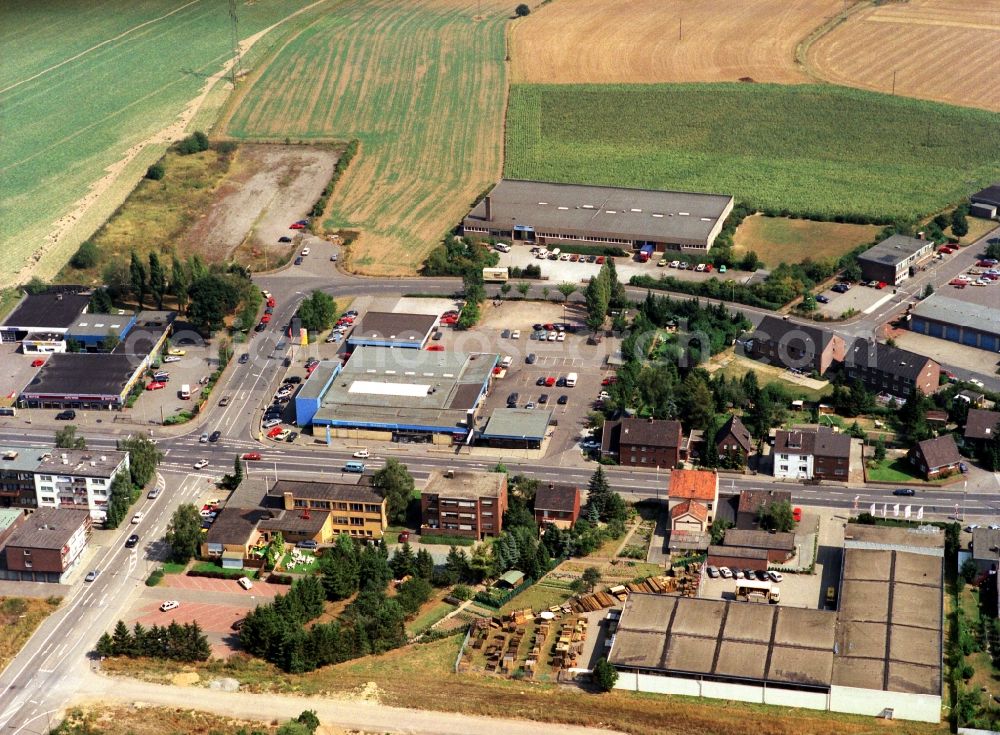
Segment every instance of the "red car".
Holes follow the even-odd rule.
[[[442,318],[441,323],[445,325],[453,325],[457,323],[458,317],[451,316]]]
[[[444,351],[444,347],[441,345],[434,344],[436,345],[430,345],[425,349],[428,351],[433,351],[437,352]]]
[[[399,533],[398,538],[398,543],[403,543],[408,542],[409,538],[409,531],[404,531]]]
[[[264,314],[261,318],[260,322],[264,324],[266,324],[270,322],[271,318],[271,316],[267,314]]]
[[[546,387],[550,387],[554,386],[556,382],[556,378],[552,377],[547,377],[545,381],[545,385]]]
[[[298,222],[291,224],[289,229],[296,230],[300,230],[305,229],[305,225],[299,222]]]
[[[956,251],[952,248],[947,246],[942,246],[939,250],[938,252],[945,254],[951,254],[955,252]]]
[[[705,268],[704,271],[707,272],[712,272],[713,270],[713,265],[709,263],[710,264],[705,264]]]
[[[32,361],[31,366],[36,368],[39,367],[43,366],[45,364],[45,360],[41,359],[36,359]]]
[[[162,389],[166,387],[166,383],[157,381],[153,381],[146,386],[145,390],[152,391]]]
[[[887,282],[881,282],[881,281],[877,283],[875,288],[879,290],[883,289],[887,286]]]
[[[275,426],[268,431],[266,435],[269,438],[273,438],[279,434],[284,430],[279,426]]]
[[[799,507],[794,507],[793,510],[793,519],[796,523],[801,522],[802,516],[802,509]]]
[[[459,316],[459,312],[455,310],[451,310],[447,311],[442,314],[442,318],[450,317],[454,317],[456,318]]]
[[[597,264],[601,265],[605,263],[605,256],[598,256],[596,263]]]
[[[261,460],[261,454],[258,452],[249,452],[242,455],[242,459],[250,461],[250,460],[257,461]]]
[[[305,369],[306,369],[307,375],[311,375],[314,370],[318,367],[318,363],[314,363],[316,364],[307,365]]]
[[[274,298],[273,297],[268,299],[265,306],[273,308],[276,306],[276,302]]]
[[[965,281],[956,278],[949,281],[949,285],[955,286],[959,286],[960,287],[965,285]]]
[[[601,383],[602,386],[607,386],[612,385],[617,382],[617,376],[608,376],[603,379]]]

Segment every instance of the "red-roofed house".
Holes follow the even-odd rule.
[[[674,509],[688,501],[694,501],[706,507],[706,524],[710,525],[714,519],[718,498],[718,476],[714,471],[700,470],[674,470],[671,474],[668,493],[668,510],[671,514],[672,521]]]
[[[703,533],[707,530],[709,523],[708,519],[709,513],[707,505],[698,501],[690,500],[685,500],[674,506],[670,511],[671,532],[684,531],[699,533]]]

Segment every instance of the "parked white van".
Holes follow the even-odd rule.
[[[578,379],[578,374],[575,372],[570,372],[566,377],[565,383],[567,387],[575,387]]]

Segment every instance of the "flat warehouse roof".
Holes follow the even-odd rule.
[[[351,332],[348,342],[354,344],[369,341],[404,344],[415,343],[422,344],[437,323],[437,315],[369,311],[363,315]]]
[[[64,329],[70,327],[82,313],[89,303],[89,296],[84,294],[64,293],[41,293],[39,294],[26,294],[19,304],[3,323],[4,328],[29,329],[33,330],[44,329]]]
[[[107,353],[54,353],[49,356],[44,366],[39,369],[35,376],[22,392],[23,396],[112,396],[121,394],[127,385],[142,365],[142,359],[129,354]]]
[[[726,216],[733,203],[732,196],[723,195],[579,185],[503,179],[488,194],[490,214],[488,218],[486,199],[479,202],[464,220],[464,225],[510,230],[523,226],[542,232],[569,234],[586,233],[623,239],[679,243],[707,243],[720,219]]]
[[[981,287],[969,286],[962,291],[962,298],[957,298],[935,293],[918,303],[911,311],[912,315],[940,322],[973,329],[990,334],[1000,335],[1000,310],[996,306],[996,294],[992,287]]]
[[[410,427],[437,427],[457,430],[477,403],[500,357],[494,354],[408,350],[363,346],[356,349],[321,399],[321,406],[313,419],[314,423],[337,426]],[[310,378],[305,387],[314,382]]]
[[[540,440],[544,438],[552,416],[552,411],[538,408],[534,409],[500,408],[492,411],[485,427],[481,432],[481,437],[488,439],[535,439]]]
[[[933,242],[897,234],[895,234],[877,244],[858,256],[859,260],[893,266],[903,261],[925,248],[933,248]]]

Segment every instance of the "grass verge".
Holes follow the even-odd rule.
[[[183,671],[196,671],[204,682],[221,676],[233,676],[252,692],[282,692],[306,695],[345,695],[377,684],[383,704],[487,716],[501,715],[537,722],[553,722],[593,726],[597,723],[611,723],[614,729],[638,735],[744,735],[747,731],[774,735],[864,735],[884,732],[884,726],[870,718],[747,704],[713,700],[641,694],[618,690],[600,696],[547,683],[510,680],[485,675],[452,673],[462,638],[458,635],[430,643],[413,645],[381,655],[360,659],[302,675],[287,675],[264,663],[236,655],[227,662],[187,665],[124,659],[109,660],[103,664],[108,672],[162,682]],[[939,726],[894,720],[891,724],[894,735],[921,735],[947,732]]]
[[[58,608],[61,598],[38,599],[34,598],[6,597],[0,599],[0,672],[4,669],[15,657],[37,628],[46,617]]]

